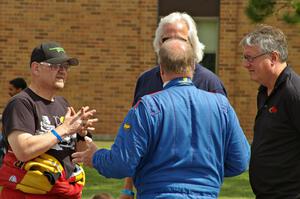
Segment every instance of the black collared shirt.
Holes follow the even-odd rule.
[[[251,149],[251,158],[249,171],[250,177],[250,182],[257,199],[285,199],[296,198],[297,195],[300,195],[300,78],[288,65],[277,79],[272,93],[268,96],[266,87],[260,86],[257,101],[257,107],[258,111],[256,116],[254,128],[254,137]]]

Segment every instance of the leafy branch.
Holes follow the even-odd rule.
[[[292,24],[300,22],[300,0],[289,0],[281,1],[280,5],[277,6],[278,0],[249,0],[248,5],[246,9],[246,13],[249,18],[254,22],[261,22],[266,18],[272,15],[274,15],[276,18],[281,19],[288,23],[292,23]]]

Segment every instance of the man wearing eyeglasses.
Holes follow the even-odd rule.
[[[285,35],[282,31],[274,27],[266,25],[260,25],[256,29],[245,36],[240,43],[243,48],[244,67],[249,71],[250,78],[260,84],[257,99],[257,113],[254,126],[254,137],[251,149],[251,158],[249,171],[250,177],[250,182],[257,199],[292,199],[299,198],[300,194],[300,118],[299,109],[300,111],[300,78],[287,63],[288,53],[288,47]]]
[[[30,86],[13,97],[8,103],[3,113],[3,133],[5,145],[7,150],[0,171],[0,184],[3,188],[0,194],[0,198],[21,199],[49,199],[68,198],[77,199],[81,198],[81,194],[85,179],[83,170],[80,166],[72,163],[70,155],[75,152],[77,147],[85,144],[83,137],[87,135],[87,130],[93,130],[93,123],[98,120],[91,118],[94,114],[96,110],[91,110],[86,105],[77,112],[72,108],[64,98],[55,95],[58,90],[64,88],[69,68],[80,63],[76,58],[70,58],[59,44],[55,42],[49,42],[38,45],[32,52],[30,64],[31,82]]]

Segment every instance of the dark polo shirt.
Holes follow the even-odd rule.
[[[267,97],[267,88],[260,85],[257,101],[257,107],[258,111],[256,116],[254,128],[254,137],[251,149],[251,158],[249,172],[251,186],[258,199],[293,199],[300,194],[300,78],[288,65],[277,79],[275,86],[271,94]]]
[[[160,70],[159,66],[157,66],[143,73],[139,78],[136,85],[133,103],[132,105],[135,105],[138,100],[145,95],[159,91],[163,89],[163,84],[162,80],[160,76]],[[199,64],[196,64],[196,65],[192,81],[197,88],[207,91],[216,93],[220,93],[226,96],[227,96],[227,94],[225,88],[223,84],[216,74],[215,74],[206,68]]]

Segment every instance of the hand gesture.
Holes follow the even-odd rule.
[[[67,135],[70,135],[79,132],[83,135],[82,136],[86,135],[86,130],[94,130],[93,124],[99,120],[96,118],[91,118],[94,114],[96,111],[95,109],[89,110],[89,108],[90,107],[86,106],[84,107],[83,107],[76,113],[73,107],[69,107],[67,112],[65,116],[65,119],[63,123],[60,127],[64,129],[65,129]]]
[[[94,126],[93,128],[94,123],[98,121],[98,119],[97,118],[93,118],[87,117],[87,118],[82,120],[81,127],[82,125],[81,131],[77,132],[79,135],[83,137],[86,136],[88,131],[90,132],[95,130]],[[88,107],[82,107],[81,110],[83,114],[88,114]],[[91,116],[93,116],[92,114]]]
[[[96,145],[92,140],[92,139],[86,136],[85,135],[85,140],[87,145],[87,149],[85,151],[73,153],[72,156],[73,160],[71,160],[75,163],[82,163],[86,166],[91,167],[93,167],[92,161],[94,153],[98,150],[97,146]]]

